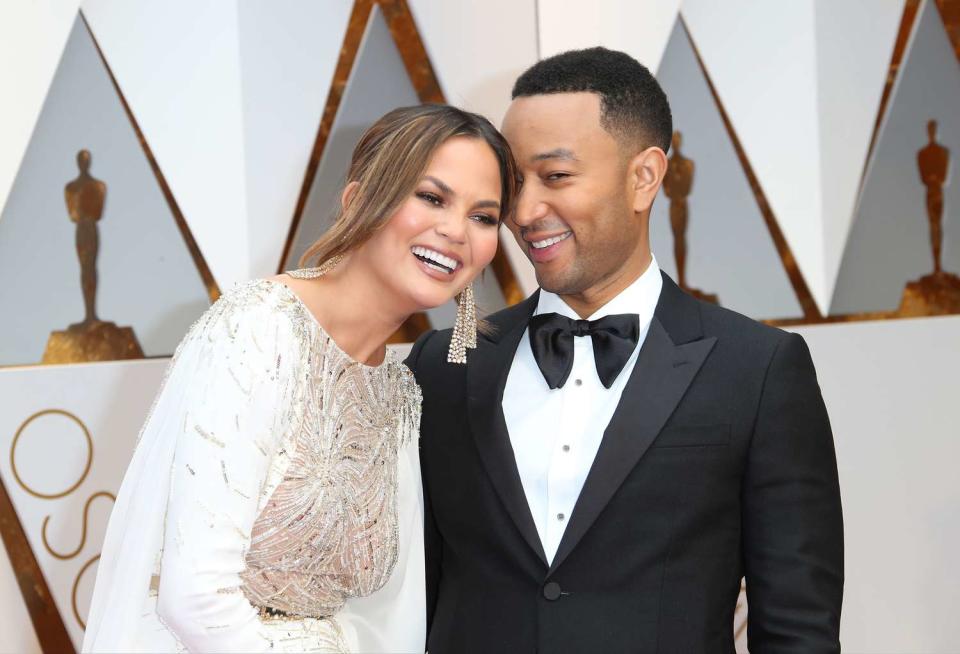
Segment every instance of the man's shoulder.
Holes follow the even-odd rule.
[[[414,344],[406,361],[407,366],[411,368],[423,386],[423,380],[441,384],[453,383],[464,378],[466,369],[470,364],[471,358],[477,356],[478,350],[467,350],[468,365],[452,364],[447,361],[452,334],[452,328],[437,330],[431,330],[421,335]],[[536,301],[536,293],[522,302],[503,309],[485,317],[485,323],[478,337],[479,341],[497,342],[503,334],[515,327],[519,321],[525,320],[532,310],[531,303]]]
[[[779,328],[758,321],[728,308],[697,300],[700,305],[700,312],[703,331],[706,336],[716,336],[725,345],[743,353],[766,357],[770,355],[782,341],[791,337],[791,333]]]
[[[440,330],[432,329],[422,334],[413,345],[406,361],[407,365],[416,373],[424,368],[446,360],[446,356],[452,335],[452,329],[448,328]]]

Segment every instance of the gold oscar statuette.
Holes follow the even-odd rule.
[[[719,304],[717,295],[704,292],[689,286],[686,279],[686,260],[687,256],[686,233],[689,220],[689,210],[687,199],[692,189],[695,166],[694,162],[681,153],[682,135],[680,131],[674,131],[672,139],[672,147],[673,151],[663,183],[663,189],[670,201],[669,211],[674,245],[674,254],[676,262],[679,286],[688,293],[699,299],[715,304]]]
[[[98,222],[102,217],[106,196],[106,184],[90,175],[91,153],[86,149],[78,151],[77,160],[80,173],[77,178],[67,184],[64,193],[70,219],[76,226],[76,248],[80,264],[80,278],[85,310],[84,319],[62,331],[55,331],[50,334],[42,359],[44,364],[85,362],[143,358],[144,355],[131,327],[119,327],[111,322],[100,320],[96,314],[96,296],[98,280],[96,262],[99,249]]]
[[[943,236],[944,187],[947,182],[950,162],[950,150],[937,142],[937,120],[930,120],[927,125],[929,142],[916,154],[921,181],[926,188],[926,209],[929,227],[933,264],[933,272],[907,284],[903,294],[899,311],[900,316],[918,316],[960,313],[960,277],[943,270],[941,259]]]

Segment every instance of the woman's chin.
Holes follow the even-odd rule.
[[[453,296],[442,298],[423,299],[418,305],[422,307],[419,311],[425,311],[438,308],[454,300]]]

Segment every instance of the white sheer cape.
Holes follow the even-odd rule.
[[[264,618],[242,593],[217,592],[237,586],[253,524],[271,490],[270,467],[284,451],[290,429],[286,408],[277,404],[302,380],[301,355],[322,329],[288,288],[276,282],[259,281],[243,285],[220,300],[192,327],[175,354],[142,432],[112,512],[104,543],[82,651],[127,652],[166,649],[185,651],[284,651],[423,652],[425,637],[425,613],[422,512],[417,434],[398,452],[397,499],[399,542],[397,562],[387,584],[366,597],[351,597],[329,622]],[[189,610],[192,615],[163,625],[157,612],[156,573],[166,538],[190,542],[189,557],[217,587],[197,594],[198,581],[167,613]],[[211,513],[208,525],[194,510],[172,526],[166,518],[176,502],[170,498],[171,479],[203,478],[203,471],[192,468],[209,465],[231,470],[230,483],[194,489]],[[185,473],[179,463],[184,453],[212,438],[220,457],[192,456]],[[240,447],[259,434],[260,451],[269,450],[262,463],[250,455],[252,447]],[[164,571],[159,584],[160,605],[168,587],[179,585],[166,580]],[[209,426],[209,439],[191,433],[196,423]],[[203,615],[203,624],[191,622],[193,615]],[[338,634],[323,633],[334,627]]]

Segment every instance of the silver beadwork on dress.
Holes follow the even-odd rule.
[[[283,651],[336,653],[384,649],[375,643],[403,643],[402,650],[413,651],[423,642],[421,509],[418,505],[419,468],[415,451],[422,397],[411,373],[391,350],[379,366],[364,366],[343,353],[291,288],[278,281],[258,280],[235,286],[197,320],[177,348],[144,425],[107,530],[84,641],[84,651]],[[406,618],[372,625],[368,634],[351,626],[385,608]],[[332,261],[317,269],[293,272],[295,277],[318,277],[337,263]],[[361,597],[366,601],[345,605],[349,599]]]
[[[397,503],[397,459],[399,449],[419,431],[421,394],[410,371],[391,350],[380,366],[367,366],[349,358],[323,330],[296,295],[282,283],[260,280],[237,289],[234,293],[282,294],[284,307],[290,311],[301,344],[303,380],[281,403],[297,415],[293,435],[276,449],[259,514],[254,524],[240,589],[254,605],[298,617],[332,617],[349,597],[367,596],[385,585],[397,560],[398,544]],[[319,276],[315,268],[292,273],[299,278]]]

